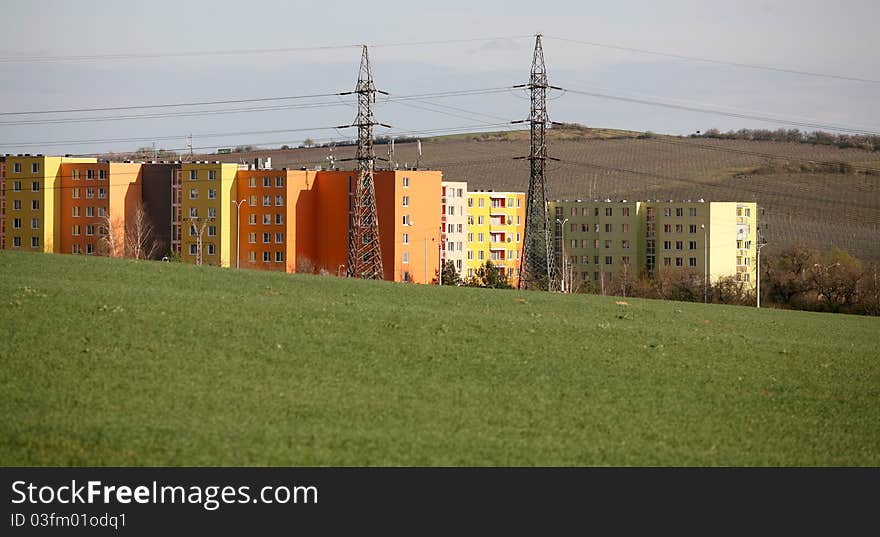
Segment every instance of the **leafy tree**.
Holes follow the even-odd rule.
[[[819,295],[827,301],[832,310],[837,311],[840,305],[851,305],[863,272],[862,266],[859,260],[842,250],[836,248],[820,255],[809,270],[809,280]]]
[[[512,285],[509,282],[503,269],[496,267],[489,259],[485,264],[478,268],[474,276],[465,281],[465,286],[474,287],[511,289]]]
[[[456,269],[453,261],[449,260],[443,265],[442,276],[442,284],[445,285],[456,285],[454,286],[462,285],[463,282],[457,270]]]

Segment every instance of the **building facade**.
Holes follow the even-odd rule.
[[[603,289],[612,282],[624,278],[634,278],[645,274],[686,273],[713,282],[729,275],[753,288],[755,282],[756,204],[735,202],[651,201],[644,202],[610,201],[557,200],[550,203],[557,257],[557,267],[564,276],[566,289],[576,290],[585,285]]]
[[[441,188],[441,205],[442,257],[443,263],[452,262],[460,277],[466,269],[467,235],[468,231],[467,216],[467,182],[457,182],[443,181]]]
[[[502,270],[511,284],[515,287],[518,283],[519,267],[521,258],[525,221],[525,194],[518,192],[468,191],[467,206],[467,240],[466,273],[462,276],[467,279],[475,276],[479,268],[489,261]]]

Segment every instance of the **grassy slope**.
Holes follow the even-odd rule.
[[[880,361],[876,358],[880,319],[641,300],[619,307],[613,298],[413,286],[94,258],[0,252],[0,365],[0,465],[880,465]]]

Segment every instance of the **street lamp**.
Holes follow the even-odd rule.
[[[707,230],[704,223],[700,226],[704,233],[704,303],[707,303],[708,293],[708,251]]]
[[[765,242],[756,244],[756,265],[757,263],[756,272],[756,307],[760,309],[760,300],[761,296],[760,289],[760,280],[761,276],[760,259],[761,248],[762,248],[768,244]]]
[[[231,203],[236,206],[236,268],[240,270],[240,208],[247,200],[242,198],[237,204],[235,200],[231,200]]]
[[[566,260],[565,251],[564,228],[565,224],[568,220],[568,218],[561,220],[557,218],[556,221],[560,226],[561,230],[562,258],[562,279],[561,292],[564,293],[566,292]]]
[[[204,230],[208,223],[214,221],[214,218],[209,217],[203,219],[200,226],[196,227],[196,223],[199,221],[199,217],[189,217],[191,228],[197,231],[197,257],[196,262],[197,266],[201,266],[203,261],[202,250],[202,237]]]

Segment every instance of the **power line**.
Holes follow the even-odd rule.
[[[25,56],[12,56],[0,57],[0,63],[44,63],[67,62],[102,61],[138,60],[168,58],[180,58],[214,56],[256,55],[309,52],[361,48],[362,44],[342,44],[338,45],[252,49],[233,49],[210,51],[195,51],[152,53],[114,53],[83,55],[66,55],[44,56],[35,55]],[[405,42],[379,43],[370,46],[386,48],[480,42],[488,42],[506,39],[519,39],[531,36],[513,36],[491,37]]]
[[[586,91],[569,88],[565,88],[564,92],[580,95],[644,105],[661,107],[692,112],[727,116],[743,119],[747,119],[770,123],[836,131],[876,136],[880,136],[880,132],[845,126],[792,120],[759,115],[724,111],[698,107],[637,98],[620,96],[611,94]]]
[[[849,76],[791,69],[764,65],[736,62],[670,53],[603,43],[579,40],[555,36],[546,36],[552,39],[589,46],[666,57],[689,61],[732,66],[736,67],[770,71],[808,76],[876,84],[880,84],[880,80]]]

